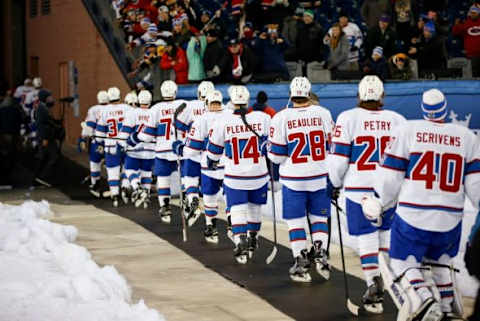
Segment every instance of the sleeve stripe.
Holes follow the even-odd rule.
[[[270,148],[270,152],[275,155],[282,156],[288,156],[288,148],[285,144],[284,146],[272,144]]]
[[[336,145],[340,145],[348,147],[352,146],[351,145],[350,143],[346,143],[340,142],[332,141],[332,144]]]
[[[393,167],[383,164],[382,167],[385,168],[396,171],[402,172],[406,171],[404,170]]]
[[[395,158],[393,159],[401,160],[407,162],[408,162],[408,159],[394,155],[387,153],[383,154],[388,157]]]
[[[186,124],[177,119],[175,123],[175,127],[180,130],[183,131],[188,131],[190,127]]]
[[[95,128],[97,124],[95,122],[89,121],[85,124],[88,126],[92,128]]]
[[[478,159],[474,159],[474,160],[466,164],[465,171],[465,175],[472,174],[480,172],[480,160]]]
[[[332,153],[335,154],[347,157],[350,157],[351,155],[351,145],[335,143],[333,143],[332,146]]]
[[[210,141],[209,142],[208,147],[208,151],[214,154],[219,155],[223,154],[223,152],[224,148],[221,146],[215,144]]]
[[[406,171],[408,167],[409,161],[403,158],[400,158],[389,154],[385,154],[385,157],[383,163],[383,167],[384,167],[400,171]]]
[[[274,146],[272,145],[282,147],[287,147],[287,145],[285,144],[279,144],[272,141],[270,141],[271,145]]]

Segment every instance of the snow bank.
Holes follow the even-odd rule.
[[[61,225],[48,221],[53,215],[46,201],[38,202],[29,201],[19,206],[10,206],[0,203],[0,307],[0,320],[10,320],[35,321],[39,320],[60,321],[68,320],[73,321],[135,321],[159,321],[165,319],[156,311],[147,307],[142,300],[135,304],[131,304],[131,290],[124,277],[119,274],[113,266],[99,267],[92,259],[88,250],[73,243],[79,233],[75,227]]]
[[[478,286],[479,288],[479,283],[476,279],[469,275],[465,268],[464,259],[465,247],[478,210],[474,208],[470,201],[467,199],[465,206],[465,214],[462,229],[462,236],[459,253],[454,259],[454,266],[460,270],[460,272],[457,276],[457,281],[463,296],[476,297]],[[348,235],[346,217],[342,212],[340,216],[342,232],[342,236],[344,245],[349,247],[359,254],[358,243],[355,237]],[[335,209],[332,205],[331,211],[332,225],[332,233],[331,238],[332,242],[337,244],[339,243],[337,219]],[[286,223],[281,219],[282,213],[282,199],[281,190],[275,193],[276,216],[277,222]],[[272,217],[272,209],[271,194],[269,191],[267,205],[263,207],[262,212],[263,216],[269,219]],[[339,199],[340,208],[344,208],[345,200],[342,193]]]

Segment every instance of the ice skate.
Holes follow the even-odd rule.
[[[147,197],[143,203],[143,207],[144,209],[148,209],[150,206],[150,197]]]
[[[311,277],[309,272],[310,266],[310,259],[309,261],[307,250],[302,250],[299,256],[296,257],[294,265],[289,269],[290,278],[294,281],[297,282],[307,283],[311,282]]]
[[[434,300],[433,298],[428,298],[419,309],[418,312],[413,315],[411,320],[414,321],[439,321],[444,320],[444,315],[442,311],[441,312],[441,307],[439,303]]]
[[[248,246],[248,251],[249,259],[252,259],[254,254],[254,252],[258,247],[258,237],[257,232],[250,232],[249,231],[247,240]]]
[[[363,305],[366,311],[376,314],[380,314],[383,313],[383,308],[384,292],[383,279],[379,276],[375,276],[373,279],[374,283],[368,287],[368,288],[362,299]]]
[[[118,208],[119,204],[119,197],[118,195],[114,195],[113,197],[112,195],[112,204],[114,208]]]
[[[188,225],[189,227],[193,226],[201,215],[201,211],[199,207],[199,201],[198,197],[193,197],[192,202],[191,202],[189,207],[189,211],[186,210],[187,215]]]
[[[315,241],[313,245],[309,254],[311,264],[315,264],[316,270],[319,275],[326,280],[329,280],[330,276],[331,268],[328,263],[328,259],[327,255],[326,250],[321,247],[322,245],[322,241]]]
[[[128,204],[130,200],[130,195],[131,197],[132,192],[131,188],[122,188],[121,191],[121,197],[124,204]]]
[[[101,193],[99,183],[98,181],[94,184],[89,185],[89,191],[94,197],[99,198],[101,197]]]
[[[219,241],[218,236],[218,232],[216,226],[216,218],[212,219],[212,224],[208,224],[205,229],[204,234],[205,239],[208,243],[212,243],[217,244]]]
[[[239,264],[246,264],[248,261],[248,246],[247,239],[246,235],[241,235],[239,244],[236,245],[234,249],[234,256],[236,260]]]
[[[227,236],[233,243],[234,241],[232,229],[231,217],[229,214],[227,217]]]
[[[145,189],[141,188],[137,190],[137,193],[134,201],[132,200],[133,201],[136,208],[140,207],[145,201],[149,196],[148,191]]]
[[[169,199],[165,199],[164,201],[164,205],[161,206],[159,210],[159,215],[161,219],[162,222],[165,223],[170,224],[171,220],[171,210],[169,202],[170,201]]]

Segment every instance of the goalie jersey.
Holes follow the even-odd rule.
[[[105,152],[111,154],[117,154],[117,146],[126,146],[126,141],[121,139],[120,135],[120,131],[126,114],[132,108],[126,104],[113,104],[104,106],[106,107],[101,109],[100,116],[96,127],[96,131],[97,141],[104,142]]]
[[[329,168],[329,177],[334,187],[344,187],[346,197],[359,204],[365,193],[373,193],[373,182],[378,178],[377,171],[379,167],[379,162],[395,128],[405,123],[405,118],[396,112],[388,110],[369,110],[359,107],[342,112],[338,117],[332,139],[331,153],[328,160]]]
[[[458,225],[462,218],[466,194],[476,207],[480,203],[480,145],[477,136],[467,128],[454,124],[417,120],[410,121],[395,130],[395,138],[386,150],[382,166],[378,172],[374,184],[375,189],[383,205],[388,204],[398,199],[397,213],[405,222],[417,228],[429,231],[440,232],[450,231]]]
[[[328,169],[326,163],[329,144],[328,140],[333,129],[333,121],[330,112],[326,109],[319,106],[313,105],[308,107],[288,108],[283,110],[275,115],[272,121],[269,136],[269,158],[275,163],[280,164],[280,182],[290,189],[298,191],[317,191],[326,188],[327,184]]]
[[[270,125],[270,116],[264,112],[255,111],[245,116],[248,124],[256,131],[261,138],[257,137],[254,133],[247,128],[242,121],[241,117],[238,113],[230,114],[226,114],[224,118],[214,123],[210,135],[209,142],[207,146],[207,156],[214,161],[219,161],[225,152],[225,161],[224,184],[233,189],[248,190],[252,190],[260,188],[268,182],[269,176],[266,162],[266,158],[261,152],[262,143],[266,142]]]
[[[183,112],[179,113],[175,123],[175,127],[179,130],[183,132],[184,136],[181,137],[186,137],[186,135],[189,131],[194,121],[204,114],[206,111],[205,102],[198,100],[187,101],[187,106]],[[190,159],[198,163],[202,162],[201,161],[201,154],[194,154],[196,155],[191,155]]]
[[[208,142],[210,129],[211,129],[216,121],[222,122],[224,117],[227,115],[231,115],[231,111],[225,110],[217,112],[210,112],[208,111],[201,116],[196,120],[193,123],[188,134],[184,151],[184,157],[190,159],[194,156],[201,155],[201,169],[203,174],[215,179],[223,180],[224,176],[224,157],[222,156],[216,170],[209,170],[207,163],[207,155],[206,151]]]
[[[132,108],[126,115],[122,125],[120,136],[121,138],[126,140],[131,134],[136,133],[140,133],[146,127],[153,117],[151,109],[145,108]],[[142,159],[153,159],[155,156],[155,142],[141,142],[134,147],[130,146],[127,146],[127,154],[131,157]]]
[[[176,139],[176,133],[174,125],[174,114],[178,107],[186,102],[183,100],[175,100],[173,101],[161,102],[154,105],[150,110],[151,116],[146,126],[138,135],[139,140],[149,143],[156,141],[155,148],[155,158],[164,159],[170,161],[175,161],[179,158],[172,152],[172,144]]]

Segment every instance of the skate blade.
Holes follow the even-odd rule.
[[[297,274],[292,275],[291,273],[290,275],[290,279],[291,277],[292,281],[302,283],[310,283],[312,280],[310,275],[308,272],[301,275]]]
[[[236,261],[240,264],[246,264],[248,261],[248,256],[246,255],[240,255],[235,257]]]
[[[109,191],[105,191],[102,193],[102,197],[105,198],[110,198],[111,196],[111,192]]]
[[[167,216],[161,216],[161,221],[164,223],[169,224],[171,223],[171,219],[170,215],[165,215]]]
[[[193,216],[191,216],[188,220],[188,226],[190,227],[194,225],[200,217],[200,215],[195,212]]]
[[[364,304],[363,306],[366,311],[370,313],[376,314],[380,314],[383,313],[383,304],[381,303],[374,303],[370,304]]]
[[[231,230],[227,230],[227,237],[235,244],[233,232]]]
[[[218,236],[212,236],[208,237],[205,237],[206,242],[214,244],[218,244],[219,242],[219,240]]]
[[[100,198],[101,196],[100,192],[98,191],[93,190],[89,190],[90,194],[94,196],[96,198]]]
[[[328,281],[330,278],[330,271],[328,267],[324,267],[324,265],[320,263],[316,263],[316,270],[319,275],[324,279]]]

